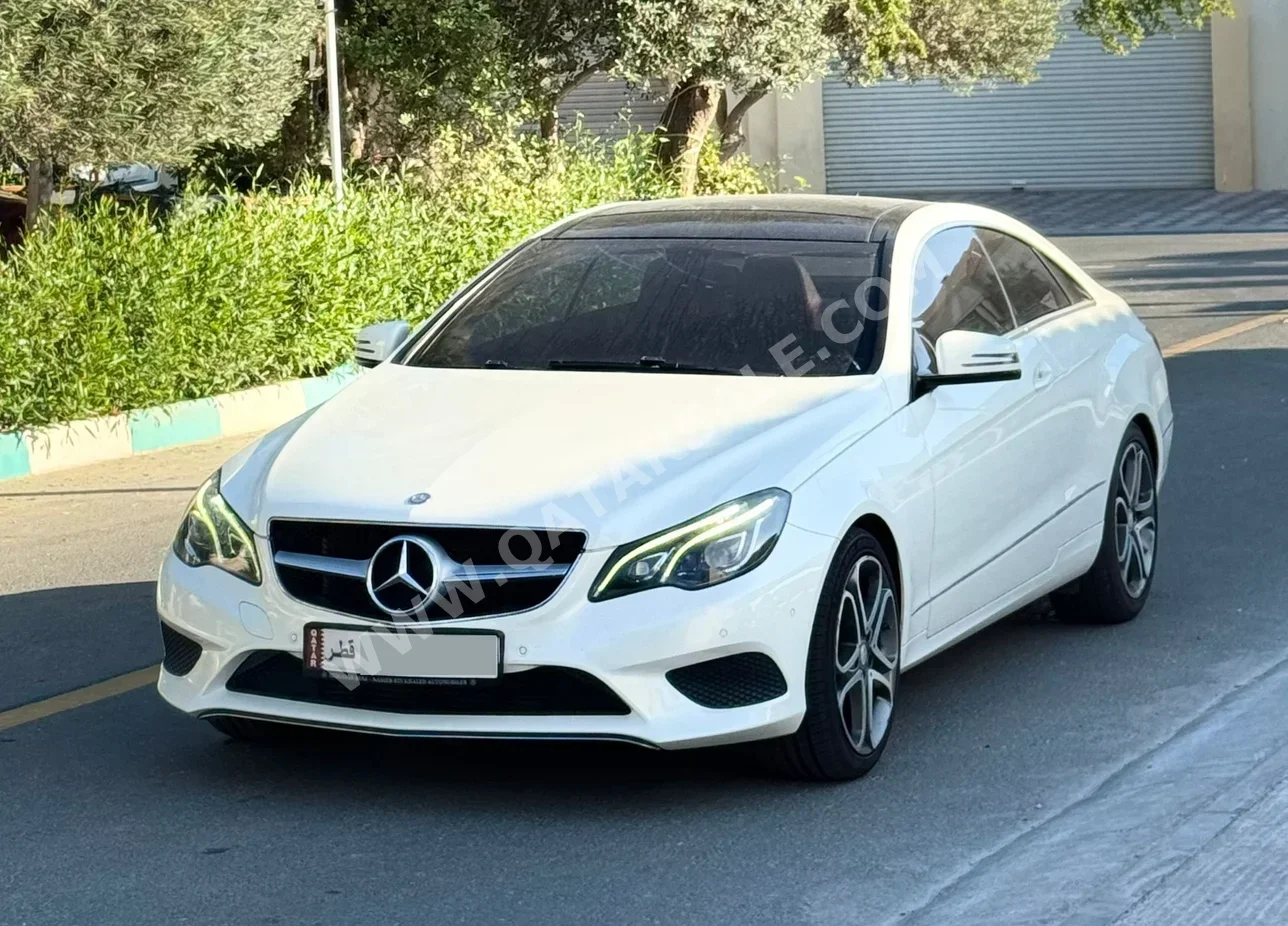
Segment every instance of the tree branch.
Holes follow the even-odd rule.
[[[722,160],[728,160],[736,154],[745,140],[740,126],[748,111],[768,93],[768,87],[758,86],[751,89],[728,111],[722,127],[720,144]]]
[[[579,72],[563,84],[556,97],[557,102],[582,85],[597,72],[609,64],[609,59],[602,59],[586,66]]]
[[[558,111],[559,103],[570,93],[582,85],[599,70],[609,63],[608,59],[603,59],[587,65],[559,87],[549,102],[546,112],[542,113],[540,119],[540,131],[543,138],[549,140],[555,140],[558,136]]]

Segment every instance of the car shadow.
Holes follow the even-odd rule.
[[[672,799],[703,799],[714,787],[791,792],[818,786],[782,778],[761,764],[751,744],[670,751],[607,741],[408,738],[282,726],[273,742],[230,741],[211,730],[212,751],[190,771],[229,784],[257,775],[308,782],[311,794],[318,788],[344,790],[360,779],[364,787],[406,794],[408,788],[434,792],[441,785],[450,794],[499,795],[530,788],[540,791],[544,801],[561,796],[573,802],[629,788],[635,801],[652,789]],[[1008,647],[1042,645],[1037,638],[1069,635],[1074,630],[1056,620],[1044,598],[910,672],[902,681],[898,741],[871,777],[900,774],[895,753],[914,746],[907,741],[942,708],[946,688],[960,690],[962,670],[1009,662]]]
[[[169,732],[152,738],[148,757],[125,749],[115,761],[126,765],[160,758],[218,792],[233,793],[256,781],[280,800],[291,800],[299,784],[314,798],[319,790],[345,800],[355,781],[362,781],[364,793],[425,794],[500,796],[527,789],[539,791],[545,800],[580,802],[630,790],[634,802],[653,792],[665,801],[704,800],[727,789],[786,794],[817,786],[781,779],[763,768],[750,745],[670,751],[607,741],[407,738],[283,726],[278,741],[242,742],[227,739],[206,724],[186,718],[157,703],[158,695],[151,691],[138,695],[155,701],[157,729]],[[88,685],[159,661],[161,655],[155,615],[153,582],[50,589],[0,597],[0,632],[25,657],[0,682],[0,706],[12,707]],[[1069,635],[1071,629],[1055,621],[1043,602],[1007,618],[910,672],[902,681],[896,738],[872,779],[901,774],[901,756],[931,731],[958,694],[1025,660],[1011,649],[1045,649],[1044,637]],[[116,712],[108,701],[98,725],[110,739],[128,740],[136,716]],[[80,710],[67,715],[75,722]]]
[[[155,607],[155,582],[132,582],[128,583],[57,587],[0,596],[0,640],[9,656],[0,675],[0,711],[46,698],[161,662],[162,652]]]

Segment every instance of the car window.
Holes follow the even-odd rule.
[[[1005,335],[1015,324],[1005,294],[983,246],[972,227],[956,227],[939,232],[926,243],[918,257],[914,272],[913,320],[932,357],[933,346],[941,335],[950,330],[964,330]]]
[[[412,366],[547,369],[608,369],[645,372],[709,372],[768,375],[836,375],[868,371],[875,366],[881,316],[875,317],[854,302],[871,294],[880,246],[864,243],[823,241],[570,238],[538,241],[522,249],[486,283],[464,297],[458,308],[411,355]]]
[[[1046,264],[1030,246],[1011,236],[989,229],[980,229],[979,234],[987,249],[1012,305],[1018,324],[1023,325],[1070,305],[1071,301]]]
[[[1077,304],[1091,299],[1090,295],[1067,273],[1063,270],[1052,260],[1043,257],[1043,261],[1050,270],[1068,297],[1071,304]]]

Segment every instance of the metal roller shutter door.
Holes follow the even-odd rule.
[[[1025,86],[980,87],[970,96],[954,94],[936,83],[908,84],[888,82],[871,87],[851,87],[834,78],[824,81],[823,102],[827,188],[834,193],[1009,189],[1013,186],[1049,190],[1181,188],[1211,188],[1214,184],[1210,33],[1190,30],[1152,37],[1126,58],[1105,53],[1098,41],[1070,28],[1049,59],[1040,66],[1041,79]]]
[[[628,123],[623,121],[623,115],[629,116],[629,124],[651,131],[660,121],[666,102],[660,98],[660,88],[654,87],[650,93],[628,87],[624,82],[610,79],[602,75],[595,75],[565,97],[559,104],[560,123],[566,126],[572,125],[580,113],[586,130],[611,140],[622,137],[627,131]]]

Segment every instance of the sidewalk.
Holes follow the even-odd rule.
[[[1118,921],[1115,926],[1240,926],[1288,923],[1288,778],[1284,778],[1262,799],[1236,818],[1223,833]]]
[[[1208,190],[1149,190],[1145,191],[993,192],[931,193],[917,198],[976,203],[1011,214],[1049,236],[1140,234],[1249,233],[1288,232],[1288,191],[1264,191],[1245,193],[1224,193]]]
[[[1129,762],[1081,798],[930,891],[926,901],[893,922],[961,926],[1241,926],[1288,923],[1288,726],[1283,717],[1288,701],[1288,660],[1281,660],[1224,697],[1202,708],[1197,717],[1151,750]]]

